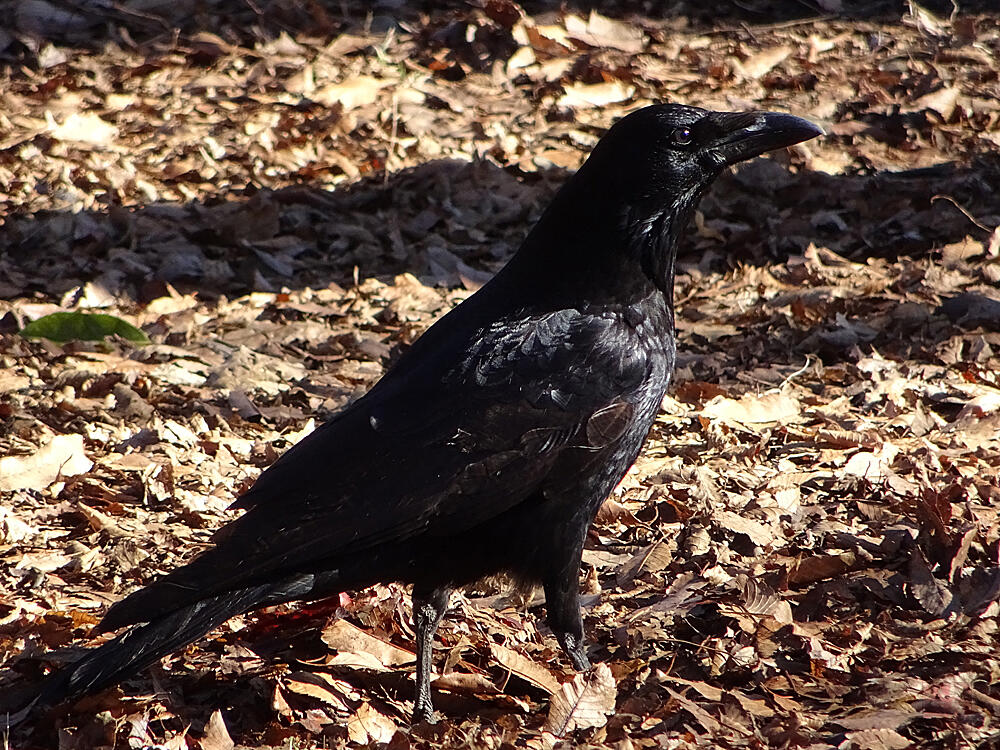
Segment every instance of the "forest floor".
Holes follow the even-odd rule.
[[[0,696],[11,713],[44,675],[80,653],[108,604],[196,554],[234,513],[226,508],[287,447],[367,389],[430,323],[482,285],[516,248],[555,191],[617,117],[645,104],[667,100],[722,110],[784,110],[820,123],[827,135],[724,175],[704,201],[681,251],[677,284],[679,370],[642,456],[602,509],[584,552],[585,621],[596,669],[576,677],[543,622],[544,602],[485,587],[458,595],[437,636],[435,693],[440,723],[411,728],[414,635],[406,590],[386,584],[310,605],[274,607],[237,618],[141,675],[50,716],[28,716],[0,737],[3,749],[407,747],[875,748],[1000,746],[1000,16],[989,3],[929,6],[841,1],[714,3],[711,15],[693,3],[334,2],[15,2],[0,35]],[[152,343],[29,340],[18,332],[27,322],[59,310],[109,313],[142,329]]]

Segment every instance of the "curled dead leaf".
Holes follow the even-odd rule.
[[[800,415],[800,404],[797,398],[788,393],[773,392],[760,395],[749,393],[742,396],[738,399],[717,396],[707,403],[701,411],[701,415],[710,419],[719,419],[732,421],[747,425],[794,421]]]
[[[357,710],[347,721],[347,729],[350,740],[358,744],[367,746],[371,743],[385,743],[390,741],[397,731],[396,723],[372,707],[370,703],[365,702],[361,704]]]
[[[560,689],[560,684],[550,671],[542,665],[515,651],[494,643],[489,643],[491,656],[500,664],[514,674],[550,694],[556,694]]]
[[[321,637],[326,645],[338,651],[328,659],[327,664],[385,671],[406,664],[414,663],[415,657],[413,653],[395,646],[372,635],[344,620],[337,620],[323,630]]]
[[[220,710],[216,709],[212,713],[206,725],[204,734],[199,742],[201,750],[233,750],[235,744],[228,731]]]
[[[606,664],[599,664],[587,672],[577,674],[572,681],[565,683],[552,698],[544,730],[561,738],[573,730],[605,726],[608,716],[614,711],[617,695],[617,687],[610,669]]]
[[[596,84],[589,84],[575,83],[566,87],[566,92],[558,101],[558,105],[573,108],[600,107],[630,99],[635,91],[635,87],[618,80],[613,80]]]
[[[757,79],[763,76],[786,59],[792,53],[793,49],[790,45],[781,45],[758,52],[739,64],[739,71],[744,78]]]
[[[85,455],[83,438],[80,434],[55,435],[47,444],[31,455],[25,456],[7,456],[0,459],[0,490],[36,489],[46,487],[61,477],[78,475],[89,471],[94,463]]]

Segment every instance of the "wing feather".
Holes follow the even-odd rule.
[[[508,510],[536,492],[557,460],[567,451],[595,452],[609,447],[622,436],[634,407],[620,398],[649,375],[639,354],[624,358],[610,317],[561,312],[547,316],[497,324],[478,332],[456,367],[440,373],[431,368],[397,367],[362,398],[286,452],[234,506],[248,511],[221,531],[214,546],[190,564],[171,573],[140,592],[155,610],[166,611],[202,596],[247,585],[279,573],[336,566],[336,561],[425,535],[434,538],[458,534]],[[574,350],[569,367],[562,342],[571,342]]]

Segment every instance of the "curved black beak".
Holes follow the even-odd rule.
[[[706,150],[717,160],[727,165],[731,165],[769,151],[786,147],[822,135],[822,129],[807,120],[784,113],[764,112],[729,113],[718,112],[708,115],[718,133]]]

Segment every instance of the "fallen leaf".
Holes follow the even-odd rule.
[[[670,585],[664,596],[660,601],[634,611],[628,615],[626,621],[630,623],[641,621],[653,613],[682,614],[693,608],[701,600],[700,590],[706,586],[706,580],[697,580],[694,572],[686,572],[677,577]]]
[[[891,443],[885,442],[877,453],[865,451],[854,454],[846,463],[844,467],[845,473],[872,481],[878,480],[889,476],[891,472],[891,463],[900,450]]]
[[[697,703],[669,688],[665,688],[668,694],[675,700],[699,722],[704,728],[710,732],[717,733],[722,729],[722,725]]]
[[[800,405],[797,399],[786,393],[774,393],[759,395],[748,393],[736,400],[722,396],[715,397],[702,408],[701,415],[708,418],[728,420],[745,424],[755,424],[792,421],[800,415]]]
[[[114,141],[118,134],[118,129],[113,125],[107,122],[94,112],[74,113],[67,116],[61,124],[57,123],[50,113],[46,113],[49,124],[50,135],[55,139],[60,141],[80,143],[92,146],[100,146],[107,145]]]
[[[352,689],[350,684],[325,673],[295,672],[285,676],[282,680],[282,686],[290,692],[317,700],[345,715],[351,710],[346,700]],[[276,699],[282,697],[276,692]]]
[[[397,729],[396,724],[390,719],[373,708],[370,703],[364,702],[359,707],[355,713],[347,720],[347,732],[351,741],[361,745],[368,745],[372,743],[385,743],[391,740]]]
[[[950,121],[956,107],[961,91],[956,87],[945,86],[935,91],[918,98],[910,105],[900,110],[906,112],[919,112],[925,110],[931,110],[935,112],[946,122]]]
[[[617,577],[617,583],[619,587],[628,588],[630,583],[637,577],[645,572],[655,572],[661,570],[671,563],[673,554],[665,539],[660,539],[647,546],[629,560],[620,570]]]
[[[625,101],[631,98],[635,91],[635,87],[617,80],[594,84],[575,83],[566,87],[565,93],[558,101],[559,105],[572,108],[587,107],[600,107],[613,103]]]
[[[919,547],[914,547],[910,559],[909,571],[910,577],[909,586],[912,594],[928,614],[936,617],[941,615],[950,607],[953,597],[953,593],[946,583],[934,576],[927,561]]]
[[[204,734],[199,742],[201,750],[233,750],[235,744],[228,731],[220,710],[216,709],[211,715],[206,725]]]
[[[21,335],[30,338],[45,338],[58,343],[62,343],[75,340],[84,341],[100,341],[109,336],[116,335],[138,344],[148,344],[149,340],[144,332],[120,318],[108,314],[77,312],[57,312],[30,322],[21,329]]]
[[[751,519],[746,518],[736,513],[729,511],[718,511],[712,518],[723,528],[732,532],[746,535],[756,546],[767,546],[775,540],[775,533],[770,527]]]
[[[516,651],[491,642],[489,644],[491,656],[502,666],[512,673],[543,690],[551,695],[557,693],[561,687],[559,682],[548,669]]]
[[[323,630],[321,637],[324,643],[339,652],[327,660],[327,664],[373,669],[383,671],[414,662],[415,658],[414,654],[373,636],[345,620],[337,620]]]
[[[386,86],[391,85],[389,81],[379,79],[369,76],[355,76],[341,83],[326,85],[314,91],[309,98],[328,107],[340,103],[346,111],[378,101],[379,93]]]
[[[753,79],[760,78],[782,62],[792,53],[793,49],[790,45],[781,45],[763,50],[753,55],[741,63],[739,67],[743,77]]]
[[[0,459],[0,490],[41,489],[47,487],[61,477],[78,475],[89,471],[94,463],[85,455],[83,438],[80,434],[55,435],[52,440],[35,453],[28,456],[8,456]]]
[[[617,697],[617,687],[609,666],[603,663],[597,665],[587,672],[577,674],[572,681],[565,683],[552,698],[548,716],[543,729],[561,738],[573,730],[605,726],[608,716],[614,711]]]
[[[587,20],[573,14],[566,16],[565,21],[567,35],[571,38],[592,47],[603,48],[611,48],[634,54],[640,52],[646,47],[647,37],[640,28],[602,15],[592,9]]]
[[[835,555],[820,554],[794,560],[788,570],[788,582],[793,585],[807,585],[822,580],[838,577],[855,566],[857,562],[857,555],[853,552],[846,552]]]
[[[446,690],[450,692],[486,695],[495,695],[501,692],[486,675],[475,673],[449,672],[434,679],[431,685],[438,690]]]
[[[890,728],[875,728],[852,732],[847,732],[845,736],[851,747],[865,748],[869,750],[905,750],[914,746],[912,741]]]
[[[908,0],[909,15],[904,17],[904,23],[915,26],[926,35],[943,38],[951,35],[951,23],[947,20],[936,15],[928,9],[922,6],[913,0]]]

